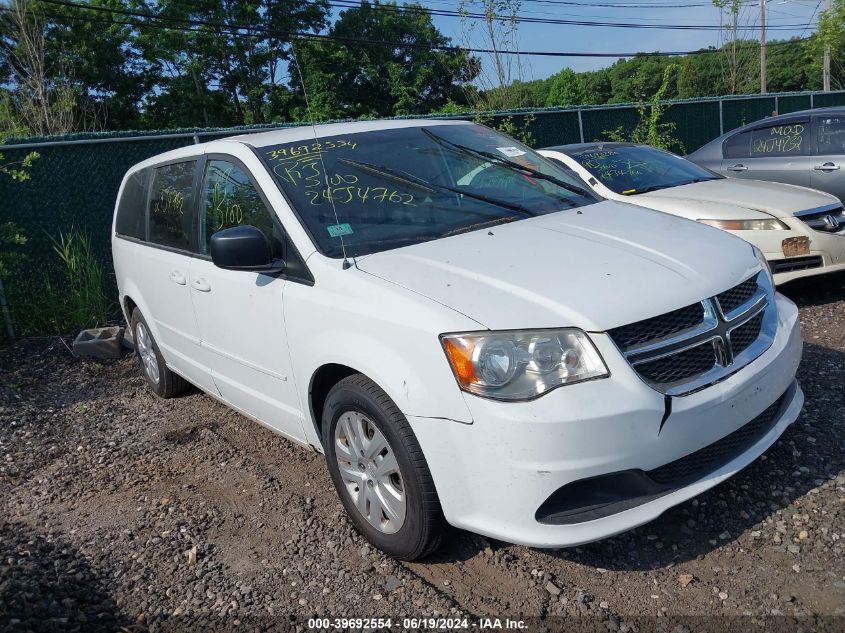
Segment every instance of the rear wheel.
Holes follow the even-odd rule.
[[[132,313],[130,325],[135,348],[144,377],[151,390],[157,395],[164,398],[169,398],[183,392],[189,387],[189,383],[173,372],[167,367],[145,320],[139,309],[135,308]]]
[[[404,416],[395,404],[377,385],[361,374],[355,374],[339,382],[328,394],[323,413],[323,439],[329,472],[348,515],[358,530],[375,546],[389,555],[404,560],[414,560],[435,551],[440,542],[444,526],[439,500],[425,459],[413,432]]]

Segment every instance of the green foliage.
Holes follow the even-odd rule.
[[[9,277],[13,272],[19,268],[25,258],[21,247],[25,245],[27,241],[25,236],[15,223],[10,222],[0,224],[0,279]]]
[[[381,46],[350,46],[335,42],[305,40],[296,42],[296,52],[312,114],[316,120],[351,117],[379,117],[437,111],[451,101],[457,103],[464,99],[462,86],[474,78],[473,64],[464,52],[430,50],[426,47],[440,47],[448,45],[449,41],[434,25],[429,14],[418,4],[398,6],[395,2],[381,3],[376,0],[341,12],[339,19],[329,28],[329,34],[341,38],[395,41],[412,41],[420,48],[398,49]],[[292,87],[295,95],[303,97],[299,73],[292,69]],[[293,110],[296,118],[307,119],[304,101]]]
[[[24,287],[13,278],[8,285],[8,300],[19,335],[38,335],[58,333],[104,325],[114,305],[105,291],[103,270],[91,246],[90,237],[82,231],[71,229],[55,237],[51,237],[54,259],[45,263],[47,270],[40,285],[36,287]]]
[[[500,132],[518,140],[524,144],[530,146],[535,146],[535,139],[530,129],[535,120],[535,116],[532,114],[521,115],[518,123],[513,116],[509,116],[495,118],[492,113],[477,112],[474,118],[474,122],[493,128]]]
[[[545,105],[550,106],[557,106],[580,105],[588,102],[586,83],[583,77],[570,68],[566,68],[550,78],[548,94]]]
[[[805,46],[817,74],[822,69],[825,47],[830,48],[831,88],[840,89],[845,85],[845,0],[833,0],[830,9],[822,12],[819,18],[817,32]]]
[[[644,144],[659,148],[684,152],[683,143],[675,137],[676,127],[675,123],[661,121],[666,106],[663,102],[678,66],[670,65],[664,69],[661,83],[651,98],[649,103],[641,103],[637,106],[639,121],[630,134],[621,126],[615,130],[606,133],[612,141],[627,141]]]

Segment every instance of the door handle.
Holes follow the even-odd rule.
[[[183,273],[179,271],[173,271],[170,275],[170,280],[175,283],[179,285],[186,285],[187,281]]]
[[[840,166],[832,162],[827,162],[823,164],[814,166],[814,169],[818,171],[822,171],[826,172],[838,170],[840,169]]]
[[[211,292],[211,286],[209,282],[202,278],[198,279],[192,280],[192,287],[196,290],[203,292]]]
[[[728,168],[731,171],[737,172],[746,171],[747,167],[742,164],[737,164]]]

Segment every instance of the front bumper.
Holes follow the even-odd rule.
[[[764,254],[773,269],[775,282],[779,284],[805,277],[845,270],[845,235],[824,232],[811,229],[797,217],[778,218],[789,226],[789,230],[777,231],[730,231],[734,234],[757,246]],[[783,240],[792,237],[810,237],[810,251],[807,255],[788,258],[784,256],[782,245]]]
[[[672,399],[672,412],[664,422],[665,398],[642,382],[604,334],[591,335],[610,369],[611,377],[559,388],[531,402],[505,403],[465,396],[475,423],[463,424],[443,419],[408,417],[427,459],[447,521],[457,527],[502,540],[537,547],[571,546],[604,538],[651,521],[670,508],[727,479],[763,453],[799,415],[804,397],[794,380],[802,350],[796,306],[778,294],[778,329],[772,346],[756,360],[728,378],[699,392]],[[731,434],[764,411],[786,393],[770,429],[741,452],[696,481],[641,504],[601,518],[563,525],[538,522],[537,511],[557,490],[572,482],[629,470],[650,471],[702,449]]]

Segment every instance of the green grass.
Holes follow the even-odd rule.
[[[41,282],[28,287],[23,286],[13,278],[7,282],[8,301],[13,317],[17,336],[46,335],[71,332],[104,325],[115,305],[105,291],[105,279],[102,266],[95,256],[87,233],[73,228],[67,232],[51,238],[54,257],[48,261]]]

